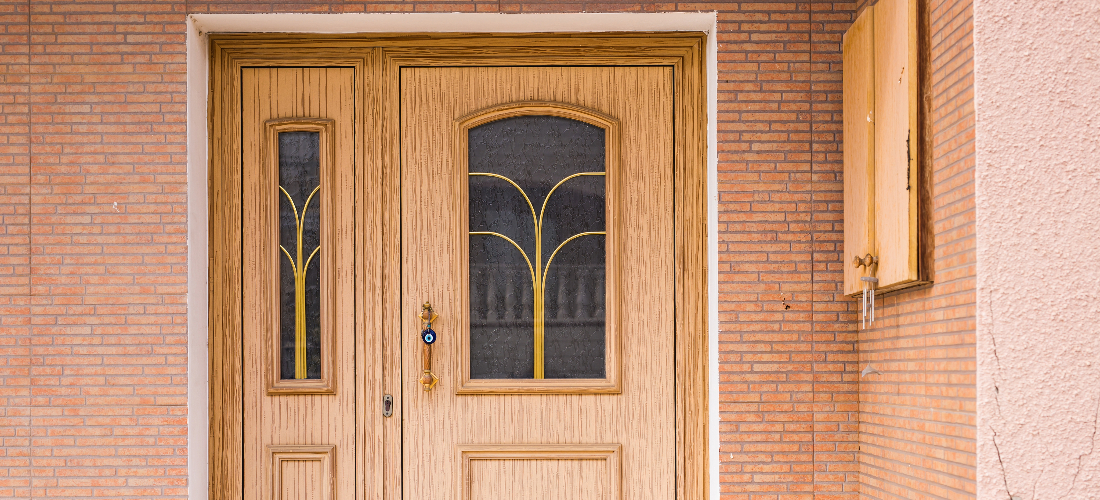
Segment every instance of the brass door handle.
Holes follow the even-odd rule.
[[[433,328],[433,322],[439,317],[434,312],[429,302],[425,302],[422,307],[422,311],[419,317],[422,321],[422,328],[420,335],[422,342],[422,358],[423,370],[419,380],[425,391],[431,391],[440,380],[432,371],[432,347],[437,339],[437,335]]]

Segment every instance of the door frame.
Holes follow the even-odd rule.
[[[210,91],[208,103],[209,171],[209,442],[210,499],[237,500],[243,496],[243,411],[241,317],[241,229],[240,210],[241,163],[239,87],[242,66],[346,66],[356,68],[358,101],[366,104],[356,112],[357,159],[369,175],[356,175],[356,240],[381,249],[379,260],[356,248],[356,335],[364,341],[356,344],[357,426],[356,483],[365,485],[356,498],[401,498],[400,355],[396,342],[383,342],[384,338],[397,338],[400,321],[400,210],[381,210],[388,200],[400,201],[399,74],[404,66],[620,65],[672,67],[674,80],[675,318],[676,490],[678,499],[700,499],[709,497],[708,364],[708,251],[706,34],[692,32],[630,33],[314,35],[280,34],[211,35],[210,40]],[[394,417],[382,418],[382,394],[393,394]],[[370,185],[383,189],[380,200],[364,200],[362,195]],[[383,301],[368,300],[380,293]]]

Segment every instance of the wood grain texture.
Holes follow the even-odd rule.
[[[307,51],[235,50],[211,42],[211,88],[210,111],[211,146],[210,167],[211,286],[210,373],[211,381],[210,494],[213,499],[238,499],[243,497],[243,390],[240,286],[241,282],[241,135],[240,83],[243,66],[336,66],[354,69],[357,96],[341,104],[355,113],[356,137],[379,137],[381,114],[381,51],[365,49],[350,53],[342,48],[313,48]],[[354,272],[358,300],[367,295],[376,300],[356,304],[357,354],[356,420],[362,431],[355,433],[357,464],[346,469],[357,474],[355,498],[380,498],[382,489],[381,381],[377,375],[381,342],[381,303],[377,299],[381,283],[380,226],[381,140],[352,145],[357,165],[374,165],[355,176],[356,196],[365,202],[354,205],[363,214],[356,222],[355,250],[357,255]]]
[[[853,266],[854,259],[875,253],[875,71],[874,6],[868,6],[845,34],[842,47],[843,69],[844,213],[844,294],[861,293],[863,287],[860,277],[868,276],[867,266]]]
[[[403,385],[402,340],[406,331],[402,322],[401,275],[401,211],[390,208],[382,211],[382,301],[383,307],[382,328],[382,391],[393,396],[393,414],[382,422],[383,455],[383,469],[382,500],[400,500],[404,478],[402,457]],[[400,87],[400,67],[392,59],[383,57],[382,111],[382,176],[381,196],[383,207],[401,206],[401,192]]]
[[[221,51],[213,50],[211,61],[211,88],[222,90],[212,93],[209,106],[210,128],[209,234],[210,248],[209,312],[210,408],[210,481],[209,492],[211,500],[241,500],[243,493],[241,479],[243,475],[242,379],[241,298],[241,190],[239,73],[234,70],[231,58]]]
[[[624,58],[634,63],[650,65],[658,63],[643,61],[648,58],[662,59],[683,57],[686,53],[699,51],[704,32],[571,33],[416,33],[328,34],[247,33],[243,34],[210,34],[211,42],[221,48],[239,54],[256,53],[312,56],[317,52],[335,49],[347,52],[366,51],[378,48],[404,58],[423,58],[422,62],[452,66],[464,64],[466,59],[479,58],[495,66],[506,66],[531,62],[537,59],[541,62],[594,65],[622,65]],[[441,59],[457,58],[457,62],[441,63]]]
[[[245,68],[241,74],[243,168],[242,217],[247,221],[242,234],[243,287],[244,401],[244,499],[273,498],[274,490],[272,462],[265,460],[265,448],[274,445],[311,445],[334,446],[334,495],[343,498],[355,497],[354,318],[354,210],[354,107],[345,105],[356,98],[354,70],[349,68]],[[279,324],[278,309],[273,306],[278,285],[277,204],[271,202],[277,192],[277,165],[262,160],[267,129],[277,119],[315,119],[332,121],[331,146],[331,164],[321,166],[322,196],[322,230],[321,234],[322,260],[322,301],[330,318],[336,357],[321,362],[331,364],[334,394],[268,394],[265,373],[270,373],[270,346]]]
[[[675,284],[676,332],[675,346],[676,372],[677,491],[676,499],[708,498],[709,443],[708,426],[708,308],[707,219],[708,215],[707,168],[707,109],[704,54],[705,38],[700,36],[673,67],[675,81],[674,108],[675,121],[674,210],[676,221],[676,280]]]
[[[931,283],[934,279],[935,253],[935,230],[933,224],[934,199],[933,194],[933,135],[932,112],[932,72],[931,53],[932,47],[929,6],[929,0],[915,0],[917,8],[917,70],[919,87],[918,94],[917,119],[919,135],[917,154],[913,156],[917,166],[914,170],[917,195],[916,223],[918,252],[917,261],[917,284]]]
[[[875,227],[874,234],[876,249],[873,253],[879,261],[877,272],[880,289],[891,289],[917,280],[917,186],[916,182],[919,137],[917,123],[918,89],[916,35],[916,0],[881,0],[874,7],[875,89]]]
[[[422,66],[585,64],[628,65],[670,65],[676,74],[676,174],[682,177],[675,181],[677,229],[677,267],[676,314],[677,498],[707,498],[709,483],[707,388],[708,367],[706,237],[706,96],[704,55],[705,37],[699,33],[677,34],[607,35],[603,34],[536,35],[494,35],[485,40],[471,40],[466,36],[425,35],[415,43],[401,44],[389,39],[385,55],[385,116],[395,116],[401,101],[399,87],[401,67]],[[402,378],[400,365],[390,365],[390,360],[400,361],[399,341],[406,332],[401,330],[399,304],[387,301],[384,348],[387,392],[398,386]],[[386,479],[403,477],[400,442],[401,426],[391,418],[386,423]],[[385,120],[385,179],[394,182],[399,179],[399,128],[395,119]],[[388,212],[385,242],[387,266],[400,257],[392,242],[398,239],[400,223]],[[386,480],[386,498],[400,498],[401,482]],[[399,288],[388,276],[387,295],[398,298]],[[289,43],[323,47],[324,40],[297,40]],[[388,200],[400,199],[394,184],[387,184]],[[257,41],[234,39],[230,43],[253,43]],[[442,45],[455,49],[443,55]],[[396,411],[401,414],[405,405],[397,404]]]
[[[621,180],[621,125],[618,119],[594,110],[563,103],[531,101],[519,101],[479,110],[455,120],[453,160],[458,172],[469,172],[468,134],[471,129],[489,122],[517,116],[554,116],[585,122],[605,130],[605,151],[606,247],[605,263],[606,268],[605,365],[605,379],[472,379],[469,356],[460,356],[458,370],[460,377],[455,389],[458,394],[551,393],[621,393],[621,363],[620,354],[622,338],[620,321],[623,300],[619,291],[621,278],[619,256],[623,252],[620,226],[626,219],[619,204]],[[468,181],[458,186],[457,217],[462,233],[469,233],[469,196]],[[454,262],[454,268],[466,273],[458,279],[468,284],[469,243],[460,246]],[[468,328],[459,329],[458,352],[469,352],[470,340]],[[467,294],[461,307],[469,311],[469,298]]]
[[[355,227],[354,240],[356,255],[355,278],[355,327],[356,419],[356,500],[381,499],[385,482],[383,474],[383,381],[382,376],[383,292],[382,225],[384,210],[382,154],[384,141],[380,140],[382,119],[382,61],[380,49],[361,52],[363,57],[356,69],[358,98],[354,102],[357,124],[355,145],[357,164],[363,166],[355,170]]]
[[[622,499],[621,478],[621,446],[617,444],[605,445],[590,445],[480,445],[460,446],[458,456],[461,472],[458,486],[461,500],[526,500],[559,499],[594,500],[618,500]]]
[[[404,352],[417,352],[420,304],[430,300],[441,317],[434,370],[442,379],[435,391],[423,392],[414,376],[419,360],[414,356],[404,359],[403,402],[404,498],[454,498],[459,472],[456,452],[458,445],[534,443],[550,444],[608,442],[623,444],[624,498],[669,498],[675,496],[674,301],[675,259],[673,204],[673,68],[407,68],[402,70],[401,92],[403,281],[402,314]],[[454,146],[453,120],[477,110],[512,102],[533,100],[563,102],[598,110],[622,122],[622,228],[624,244],[621,264],[623,300],[637,314],[624,314],[622,336],[631,340],[623,345],[623,394],[457,395],[452,388],[460,379],[459,367],[458,329],[469,328],[465,275],[454,263],[467,244],[459,189],[467,183],[466,171],[459,171],[449,152]]]

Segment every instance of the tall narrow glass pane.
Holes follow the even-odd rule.
[[[320,211],[319,132],[279,132],[278,138],[279,192],[280,298],[280,375],[282,379],[320,379],[320,241]]]
[[[470,316],[470,359],[472,379],[605,378],[605,264],[606,256],[605,129],[575,120],[551,116],[518,116],[484,124],[469,130]]]

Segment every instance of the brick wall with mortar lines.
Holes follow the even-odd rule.
[[[17,487],[25,491],[29,480],[29,334],[30,330],[29,281],[29,183],[30,175],[28,157],[29,130],[27,90],[29,56],[27,4],[4,1],[0,5],[0,122],[0,497],[14,496]]]
[[[975,287],[974,126],[972,28],[972,0],[929,0],[933,142],[933,228],[935,235],[934,286],[887,295],[881,300],[874,327],[859,332],[860,367],[870,364],[883,374],[864,377],[860,384],[860,498],[889,499],[951,499],[974,498],[976,491]]]
[[[785,4],[742,2],[707,6],[719,10],[718,127],[720,378],[721,491],[723,499],[842,499],[856,496],[856,379],[855,338],[847,303],[840,300],[842,240],[841,75],[840,40],[853,18],[854,4],[822,2]]]
[[[839,296],[841,274],[840,39],[857,9],[856,3],[492,2],[105,2],[0,1],[2,135],[0,139],[0,239],[0,433],[0,496],[179,498],[186,496],[185,292],[184,12],[446,12],[715,11],[719,12],[720,370],[721,489],[723,499],[855,498],[858,488],[855,308]]]
[[[27,193],[17,209],[31,213],[24,225],[28,239],[7,253],[25,256],[13,269],[13,282],[2,299],[20,305],[11,316],[5,314],[2,348],[10,349],[2,387],[7,415],[0,497],[183,497],[186,493],[186,294],[185,53],[181,6],[160,2],[138,4],[29,1],[3,3],[7,33],[23,35],[23,44],[4,47],[4,56],[25,58],[18,74],[24,85],[6,88],[5,103],[13,100],[30,130],[8,130],[7,141],[31,145],[20,160],[12,159],[13,173],[5,187]]]

